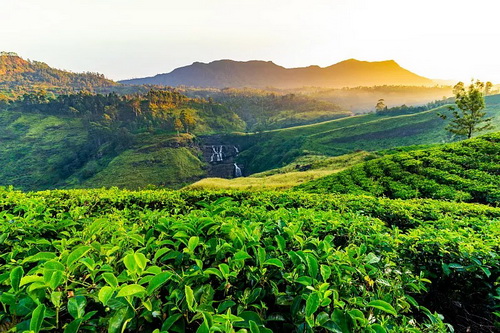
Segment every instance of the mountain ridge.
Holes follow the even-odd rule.
[[[326,67],[311,65],[306,67],[288,68],[278,65],[271,61],[256,60],[244,61],[239,61],[227,59],[216,60],[208,63],[195,62],[190,65],[177,68],[167,73],[161,73],[154,76],[117,81],[126,84],[149,84],[177,86],[214,87],[214,88],[237,87],[252,87],[256,88],[271,87],[287,89],[308,86],[329,87],[334,88],[381,85],[406,85],[427,86],[436,85],[433,80],[418,75],[402,67],[394,60],[377,61],[373,62],[356,60],[352,58]]]

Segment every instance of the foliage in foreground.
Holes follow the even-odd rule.
[[[460,142],[429,149],[398,153],[356,165],[349,169],[299,186],[298,189],[321,193],[341,193],[364,194],[404,199],[415,198],[428,198],[478,202],[487,204],[498,205],[500,201],[500,132],[499,132]]]
[[[450,329],[435,311],[460,302],[463,311],[471,311],[470,303],[480,299],[481,313],[491,327],[495,277],[499,274],[498,255],[500,209],[481,205],[449,203],[429,200],[401,201],[369,197],[316,195],[303,193],[195,192],[92,190],[54,191],[30,193],[5,190],[0,193],[2,221],[0,225],[0,323],[5,330],[13,327],[19,331],[116,332],[164,331],[173,332],[279,332],[287,330],[301,332],[445,332]],[[445,291],[448,298],[431,299],[439,291]],[[464,323],[445,317],[458,328]]]

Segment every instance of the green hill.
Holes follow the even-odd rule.
[[[239,157],[239,163],[244,165],[248,174],[260,172],[284,166],[307,152],[312,152],[323,155],[336,156],[353,152],[357,150],[376,151],[402,146],[422,145],[451,142],[455,140],[445,129],[447,122],[438,117],[436,113],[451,114],[446,105],[438,108],[413,114],[393,116],[372,114],[349,117],[315,124],[276,130],[253,134],[244,134],[227,136],[225,140],[241,145],[243,151]],[[493,117],[493,124],[496,130],[500,129],[500,94],[486,97],[486,110],[489,117]]]
[[[3,143],[0,148],[0,185],[12,185],[27,190],[37,190],[49,188],[117,186],[131,188],[145,187],[149,185],[179,187],[196,180],[206,174],[205,165],[194,135],[204,135],[242,130],[244,125],[237,115],[222,105],[189,98],[174,91],[151,91],[146,94],[129,96],[107,95],[84,93],[61,95],[55,98],[37,93],[27,95],[0,109],[0,137]]]
[[[415,198],[428,198],[461,201],[468,201],[496,205],[500,205],[500,132],[495,133],[455,143],[444,145],[429,149],[398,153],[362,163],[354,166],[342,172],[312,181],[296,187],[300,190],[321,193],[347,193],[362,194],[404,199]]]

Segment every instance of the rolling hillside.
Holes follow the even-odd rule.
[[[447,122],[438,117],[437,113],[450,113],[446,105],[439,108],[413,114],[395,116],[371,114],[351,117],[314,124],[253,134],[243,134],[226,136],[225,140],[241,145],[243,150],[239,157],[238,163],[244,165],[248,174],[260,172],[281,167],[291,162],[298,157],[311,152],[322,155],[336,156],[350,153],[357,150],[374,151],[387,149],[400,146],[422,145],[451,142],[455,140],[445,129]],[[486,110],[489,117],[493,117],[493,124],[497,130],[500,129],[500,94],[486,97]]]
[[[149,185],[179,187],[196,180],[206,174],[206,170],[195,135],[204,135],[242,130],[245,125],[237,115],[222,105],[189,98],[173,91],[151,91],[143,95],[125,96],[82,93],[59,96],[55,99],[45,99],[35,102],[30,99],[21,99],[5,107],[0,106],[0,138],[2,142],[0,149],[0,186],[12,185],[25,190],[38,190],[52,188],[117,186],[131,188],[145,187]]]
[[[401,67],[394,61],[369,62],[350,59],[327,67],[312,66],[301,68],[285,68],[272,62],[258,61],[252,61],[242,62],[230,60],[222,60],[205,63],[196,62],[191,65],[175,69],[172,72],[151,77],[126,80],[120,82],[126,84],[149,84],[175,86],[212,87],[216,88],[233,87],[238,88],[245,87],[262,88],[271,87],[284,89],[297,88],[308,86],[334,88],[383,85],[403,85],[412,86],[435,85],[432,80],[417,75]]]
[[[204,178],[186,187],[186,189],[227,189],[250,190],[281,190],[290,188],[303,183],[341,171],[360,162],[375,155],[362,151],[354,153],[335,157],[329,157],[322,155],[308,155],[300,157],[291,163],[284,167],[250,175],[251,176],[230,179],[214,178]]]
[[[398,153],[359,164],[339,173],[322,178],[300,185],[296,189],[319,193],[341,193],[364,194],[402,199],[419,198],[427,198],[473,202],[495,205],[500,205],[500,132],[490,134],[456,143],[439,146],[434,148]]]

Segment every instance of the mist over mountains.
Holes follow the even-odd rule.
[[[383,85],[431,86],[436,85],[433,80],[420,76],[405,69],[392,60],[376,62],[371,62],[349,59],[327,67],[312,66],[299,68],[285,68],[270,61],[248,61],[244,62],[229,60],[220,60],[207,63],[196,62],[191,65],[178,68],[169,73],[161,74],[151,77],[133,79],[120,81],[125,84],[152,84],[157,85],[207,87],[221,88],[228,87],[245,87],[262,88],[271,87],[285,89],[297,88],[310,86],[334,88]]]

